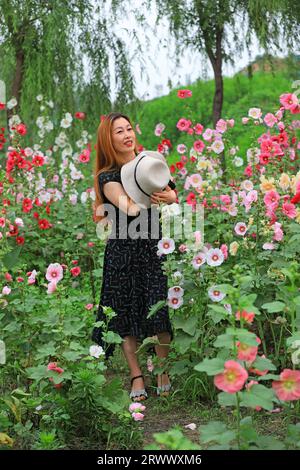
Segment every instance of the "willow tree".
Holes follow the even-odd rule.
[[[0,0],[0,77],[6,84],[7,98],[15,97],[18,102],[18,111],[25,122],[30,123],[32,116],[37,116],[39,105],[36,101],[36,96],[42,94],[57,104],[59,112],[70,111],[76,108],[91,114],[91,120],[111,110],[112,105],[110,85],[109,56],[114,57],[115,74],[118,80],[118,92],[115,105],[123,104],[131,99],[134,95],[132,75],[126,53],[126,44],[114,35],[109,17],[102,7],[105,2],[95,2],[87,0],[51,1],[23,0]]]

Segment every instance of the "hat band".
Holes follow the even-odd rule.
[[[136,178],[136,173],[137,167],[143,158],[144,158],[148,155],[143,155],[138,162],[135,167],[134,173],[134,177],[136,184],[142,193],[143,193],[149,197],[151,197],[151,194],[146,193],[141,187],[138,182]]]

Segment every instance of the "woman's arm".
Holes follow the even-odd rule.
[[[136,204],[132,200],[127,194],[124,190],[123,186],[118,182],[114,182],[110,181],[103,185],[103,191],[107,199],[125,213],[131,216],[136,216],[140,211],[140,207]]]

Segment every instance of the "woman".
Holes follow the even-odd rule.
[[[110,113],[102,121],[98,128],[97,145],[97,153],[95,169],[95,190],[96,194],[95,207],[98,215],[100,208],[104,208],[103,204],[113,204],[117,214],[115,220],[116,238],[107,240],[104,254],[103,277],[100,302],[96,321],[105,320],[102,306],[111,306],[117,315],[109,322],[109,330],[116,332],[123,338],[122,349],[128,364],[131,376],[131,390],[130,397],[136,401],[145,400],[147,396],[143,378],[136,354],[137,342],[149,337],[157,335],[160,344],[155,346],[156,355],[161,358],[167,357],[169,349],[169,344],[173,336],[168,314],[168,306],[164,306],[148,320],[149,308],[160,300],[166,300],[168,287],[167,282],[167,276],[163,273],[161,264],[167,255],[157,256],[157,244],[162,235],[159,223],[159,239],[125,238],[117,238],[123,228],[118,226],[119,211],[126,213],[128,225],[138,216],[141,210],[147,210],[151,222],[150,213],[152,209],[142,209],[132,201],[125,191],[121,183],[120,172],[121,167],[135,158],[138,153],[136,136],[129,117],[120,113]],[[151,204],[157,204],[161,202],[169,204],[176,202],[176,193],[170,188],[176,185],[170,180],[167,188],[163,191],[151,194]],[[106,349],[106,358],[113,353],[114,345],[107,346],[103,341],[101,328],[95,327],[91,338]],[[165,395],[169,393],[170,385],[168,374],[158,375],[157,394]],[[93,217],[96,222],[104,221],[105,216],[103,211],[101,216]]]

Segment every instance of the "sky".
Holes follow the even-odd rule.
[[[213,71],[209,62],[199,53],[187,50],[185,54],[180,57],[180,64],[176,67],[175,60],[176,50],[174,42],[169,36],[168,31],[167,18],[158,27],[157,33],[150,36],[150,30],[144,31],[137,23],[133,15],[128,13],[127,18],[125,9],[115,27],[115,34],[128,44],[128,53],[132,69],[134,73],[136,89],[136,94],[140,99],[147,100],[160,96],[168,94],[170,90],[168,86],[168,80],[171,79],[173,87],[182,86],[186,86],[199,78],[206,79],[213,78]],[[224,76],[231,76],[244,67],[258,55],[264,52],[259,47],[257,41],[254,42],[250,52],[245,50],[240,57],[236,57],[234,66],[228,64],[224,64],[223,69]],[[143,46],[144,53],[142,59],[144,65],[150,78],[148,83],[146,74],[142,73],[140,61],[137,59],[133,45],[132,34],[132,30],[135,30]],[[154,27],[156,16],[155,2],[153,2],[152,9],[145,13],[149,26]],[[114,66],[112,57],[110,61],[111,81],[111,99],[114,100],[115,95]],[[146,51],[146,44],[145,33],[149,35],[151,39],[151,47]],[[132,0],[130,4],[132,8],[139,8],[140,4],[139,0]],[[284,54],[276,54],[282,57]]]

